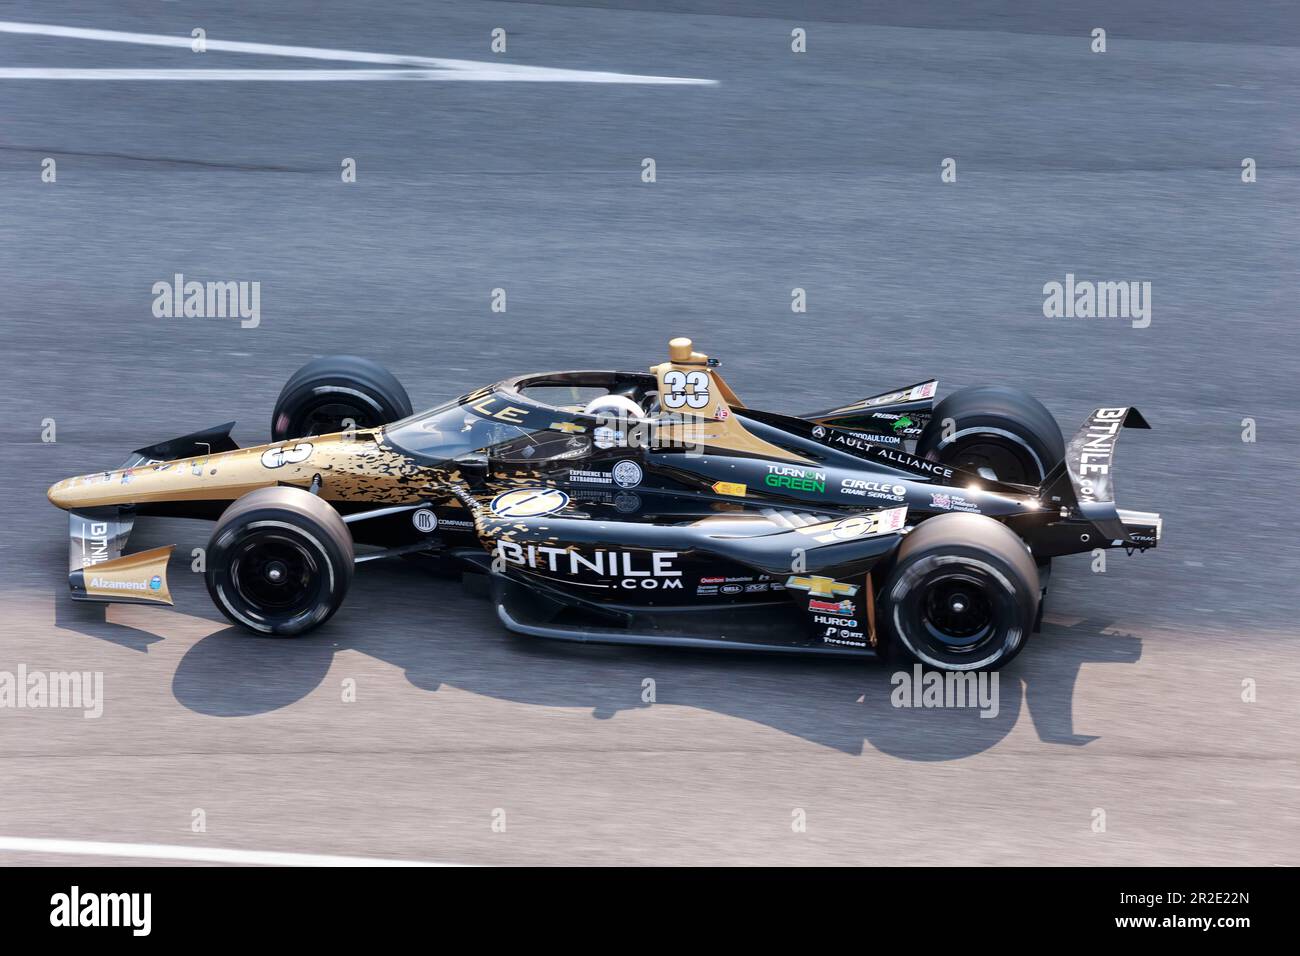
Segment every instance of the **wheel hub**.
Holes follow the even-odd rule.
[[[275,533],[251,536],[238,547],[231,564],[232,585],[240,597],[250,607],[268,613],[291,612],[311,605],[320,586],[318,561],[310,549],[294,536]]]
[[[987,638],[993,627],[993,609],[983,582],[974,575],[959,571],[932,578],[925,591],[921,608],[924,625],[934,639],[953,649],[968,647]]]

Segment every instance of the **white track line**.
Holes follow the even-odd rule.
[[[514,70],[487,65],[481,70],[410,69],[394,70],[222,69],[38,68],[0,68],[0,79],[88,80],[129,81],[251,81],[274,82],[299,81],[352,81],[395,80],[513,82],[565,82],[670,85],[699,85],[703,81],[665,77],[640,77],[618,74],[605,74],[547,68],[547,75],[521,74]]]
[[[427,57],[236,41],[207,38],[204,45],[208,52],[226,52],[423,68],[409,71],[321,71],[325,80],[361,80],[392,79],[610,83],[664,85],[717,85],[713,79],[640,75],[531,66],[483,61]],[[184,80],[207,79],[289,81],[315,78],[306,70],[269,70],[265,71],[168,69],[148,70],[33,68],[0,68],[0,79],[161,80]],[[0,20],[0,33],[31,35],[189,49],[193,40],[187,37],[71,27]],[[404,73],[400,78],[389,73]]]
[[[0,837],[0,851],[4,851],[144,859],[152,859],[249,865],[338,867],[436,867],[457,865],[452,864],[407,860],[323,855],[171,845],[120,843],[37,838]]]
[[[0,79],[85,80],[124,81],[217,81],[290,82],[435,80],[440,81],[518,81],[519,77],[512,74],[490,74],[486,72],[411,69],[389,70],[225,69],[140,69],[118,68],[113,69],[77,68],[0,68]]]

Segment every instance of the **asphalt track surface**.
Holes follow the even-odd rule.
[[[784,6],[703,4],[384,3],[291,5],[5,4],[3,19],[86,28],[324,48],[713,80],[716,85],[411,81],[229,82],[0,78],[0,317],[3,321],[0,669],[103,671],[103,718],[62,710],[0,709],[0,836],[477,863],[1296,864],[1298,838],[1297,488],[1300,15],[1289,4],[1249,4],[1239,17],[1214,3],[969,8],[964,4]],[[1137,404],[1155,429],[1125,434],[1119,448],[1120,503],[1165,514],[1163,546],[1091,574],[1087,557],[1058,561],[1045,629],[1001,676],[1001,711],[894,709],[886,666],[544,643],[504,633],[487,603],[401,562],[362,567],[343,611],[316,635],[292,642],[257,639],[227,628],[183,557],[207,541],[203,523],[139,522],[131,549],[174,543],[174,609],[74,607],[65,590],[66,519],[43,496],[55,479],[118,464],[130,448],[234,418],[241,444],[265,441],[274,396],[294,368],[317,354],[359,351],[392,367],[420,406],[513,373],[571,367],[646,367],[680,333],[723,360],[729,381],[751,405],[799,412],[938,375],[942,390],[990,381],[1022,384],[1044,399],[1068,433],[1097,404]],[[361,65],[0,32],[0,68],[365,70]],[[174,275],[261,281],[261,324],[153,317],[151,285]],[[1042,317],[1042,285],[1070,273],[1096,280],[1150,280],[1152,324]],[[54,853],[0,849],[0,863],[106,860]],[[489,53],[491,28],[508,30],[508,54]],[[1108,52],[1089,52],[1091,27],[1108,29]],[[808,53],[789,52],[792,27],[808,29]],[[807,289],[808,314],[791,314],[791,288]],[[507,289],[508,313],[488,310],[494,287]],[[939,182],[944,157],[958,160],[957,183]],[[340,182],[342,158],[357,159],[358,182]],[[1257,160],[1258,182],[1241,182],[1241,158]],[[42,158],[57,160],[57,183],[40,182]],[[642,158],[657,160],[657,183],[641,183]],[[57,421],[57,443],[39,441],[44,418]],[[1257,442],[1241,441],[1244,417],[1257,420]]]

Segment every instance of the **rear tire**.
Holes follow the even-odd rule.
[[[963,671],[1000,668],[1021,650],[1035,622],[1040,595],[1037,566],[1020,538],[1006,526],[989,517],[968,513],[946,513],[926,520],[904,538],[881,598],[885,629],[896,649],[916,660],[942,670]]]
[[[272,426],[272,440],[278,441],[342,431],[351,423],[357,428],[372,428],[408,417],[412,414],[411,402],[404,388],[392,373],[372,360],[355,356],[338,355],[319,358],[305,364],[290,377],[275,403]]]
[[[955,391],[938,404],[917,442],[916,452],[918,456],[989,477],[989,471],[1000,481],[1037,486],[1054,466],[1064,458],[1065,444],[1060,429],[1051,413],[1037,400],[1022,390],[1000,386],[976,386]],[[952,426],[946,438],[944,423],[951,419]]]
[[[212,601],[230,621],[259,633],[280,636],[295,636],[316,628],[336,612],[346,595],[354,569],[353,541],[345,523],[330,505],[306,491],[288,486],[253,490],[230,505],[216,524],[207,550],[205,578]]]

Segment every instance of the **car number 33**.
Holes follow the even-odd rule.
[[[663,406],[673,409],[688,407],[698,409],[704,408],[710,403],[708,374],[701,371],[685,372],[674,370],[663,373],[663,384],[669,390],[663,397]]]

